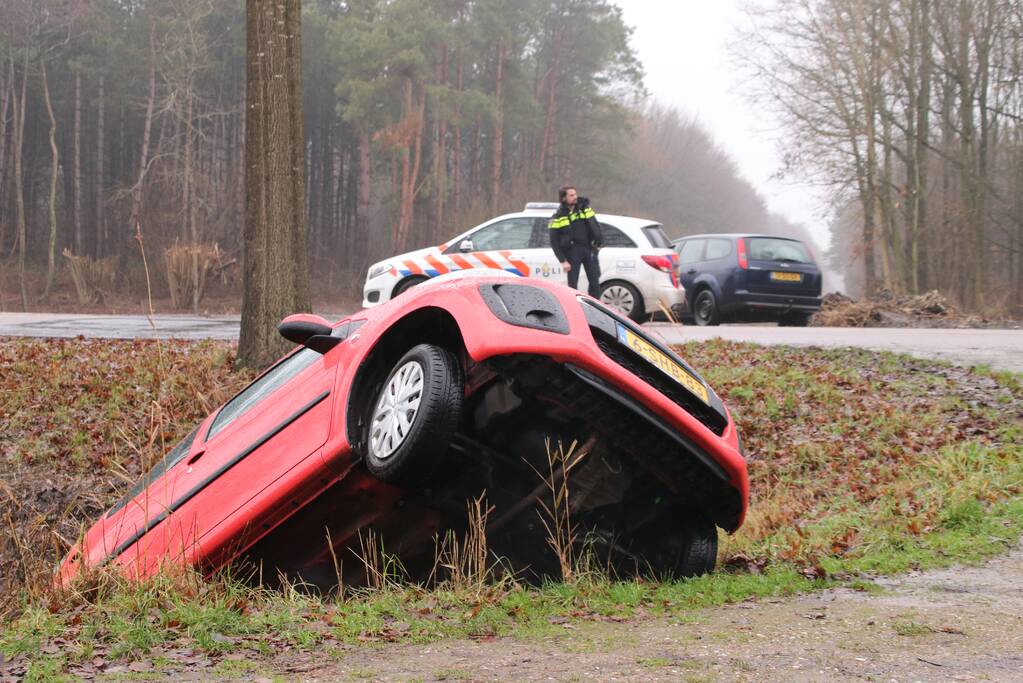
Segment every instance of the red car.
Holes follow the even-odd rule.
[[[88,568],[114,563],[133,576],[151,575],[166,563],[213,569],[241,559],[257,561],[313,583],[336,581],[336,560],[345,568],[346,582],[359,582],[359,532],[371,528],[412,574],[431,563],[435,534],[465,526],[466,500],[483,492],[494,509],[487,530],[491,548],[513,565],[541,575],[553,568],[536,509],[538,471],[548,470],[545,439],[585,445],[570,475],[571,511],[578,538],[619,568],[689,576],[714,569],[718,526],[731,533],[742,524],[750,497],[747,467],[733,420],[717,395],[686,363],[628,319],[569,287],[494,273],[467,272],[436,278],[382,305],[333,324],[313,315],[291,315],[278,326],[282,335],[300,345],[208,417],[91,528],[64,561],[58,577],[65,583]]]

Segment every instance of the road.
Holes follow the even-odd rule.
[[[725,325],[713,328],[653,323],[646,327],[670,343],[719,338],[769,345],[840,347],[848,346],[910,354],[924,358],[939,359],[966,366],[987,365],[995,369],[1023,373],[1023,330],[975,329],[837,328],[786,328],[764,325]],[[185,315],[157,315],[151,320],[145,316],[29,313],[0,313],[0,336],[61,337],[132,338],[237,339],[239,326],[239,316],[206,317]]]
[[[943,360],[963,366],[987,365],[994,369],[1023,373],[1023,330],[987,329],[854,328],[824,327],[795,328],[753,325],[724,325],[712,328],[654,323],[646,327],[656,331],[670,344],[706,340],[717,337],[732,341],[751,342],[764,345],[779,345],[827,347],[853,347],[910,354],[917,357]]]

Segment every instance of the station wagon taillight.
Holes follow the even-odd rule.
[[[748,260],[746,242],[745,238],[739,238],[737,241],[737,246],[738,264],[743,270],[748,269]]]

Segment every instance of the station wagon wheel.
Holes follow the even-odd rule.
[[[695,323],[700,326],[709,326],[718,325],[720,321],[719,314],[716,303],[716,299],[713,293],[710,289],[703,289],[698,293],[693,305],[693,315]]]
[[[399,485],[410,485],[425,481],[441,464],[457,427],[461,412],[464,382],[460,363],[452,353],[438,346],[422,344],[412,348],[396,363],[374,396],[368,422],[364,458],[368,471],[379,479]]]
[[[603,284],[600,293],[601,302],[638,322],[642,321],[645,312],[641,296],[634,286],[628,283],[620,281],[616,281]]]

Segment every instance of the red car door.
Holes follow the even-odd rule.
[[[340,353],[320,354],[304,347],[273,366],[219,410],[201,436],[202,443],[193,443],[186,460],[177,465],[172,480],[166,485],[169,514],[162,522],[160,532],[139,546],[138,555],[142,560],[141,573],[149,574],[161,560],[169,558],[175,563],[195,564],[223,551],[219,544],[207,544],[205,540],[215,528],[234,543],[247,545],[247,538],[260,529],[265,517],[274,511],[273,483],[312,456],[319,462],[319,449],[327,440],[333,399],[331,395]],[[265,503],[258,510],[246,505],[257,496]]]

